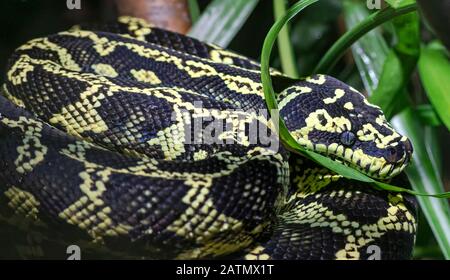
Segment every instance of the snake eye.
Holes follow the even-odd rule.
[[[355,134],[353,132],[349,131],[346,131],[341,134],[340,139],[341,143],[345,146],[351,146],[355,143],[356,139]]]

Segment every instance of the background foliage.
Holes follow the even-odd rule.
[[[449,47],[449,1],[419,1],[419,12],[408,13],[390,20],[370,32],[364,31],[362,37],[358,38],[355,27],[367,18],[373,17],[381,11],[368,9],[366,0],[321,0],[303,11],[281,30],[270,61],[270,66],[280,69],[292,77],[302,77],[318,72],[334,76],[368,95],[373,103],[380,105],[396,127],[412,140],[415,151],[413,161],[407,172],[414,189],[421,192],[436,193],[450,190],[449,167],[450,150],[448,146],[450,122],[450,72],[449,53],[445,46]],[[270,28],[296,1],[270,0],[188,0],[194,24],[190,35],[228,48],[260,61],[263,42]],[[24,0],[6,0],[0,2],[0,70],[0,83],[3,78],[5,65],[9,54],[19,45],[30,39],[63,30],[81,22],[93,22],[114,20],[116,12],[112,1],[98,0],[83,1],[83,10],[68,10],[64,1]],[[448,200],[424,197],[418,197],[421,206],[419,228],[414,257],[418,259],[450,259],[450,213]],[[394,13],[406,5],[415,5],[415,0],[387,0],[383,5],[385,13],[393,18]],[[347,51],[327,52],[342,46],[343,37],[358,39]],[[335,65],[326,59],[337,59]]]

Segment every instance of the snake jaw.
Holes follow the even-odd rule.
[[[313,145],[313,150],[342,163],[347,166],[351,167],[374,179],[386,180],[394,177],[401,173],[408,165],[411,159],[413,151],[412,145],[406,137],[400,136],[399,140],[384,149],[377,150],[377,153],[365,152],[370,151],[373,146],[365,147],[358,139],[352,147],[346,147],[343,145],[339,145],[338,148],[333,150],[328,147],[325,151],[317,151],[317,145]],[[394,149],[395,153],[392,152]]]
[[[321,154],[341,163],[346,166],[350,167],[357,170],[366,175],[372,178],[382,180],[386,180],[394,177],[401,173],[408,164],[410,160],[409,156],[407,156],[403,159],[395,163],[390,163],[386,162],[379,167],[381,158],[375,158],[364,166],[361,165],[361,160],[357,158],[356,162],[348,161],[344,158],[337,155],[326,152],[318,152]],[[353,157],[354,153],[349,156]]]

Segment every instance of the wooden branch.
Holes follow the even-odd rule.
[[[182,34],[186,34],[190,28],[191,24],[187,0],[115,0],[119,15],[127,15],[145,19],[150,23],[158,27],[177,32]]]

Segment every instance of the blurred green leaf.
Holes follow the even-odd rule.
[[[442,123],[432,105],[428,104],[424,104],[426,105],[421,105],[416,107],[416,112],[421,120],[422,123],[427,125],[430,126],[438,126],[442,125]]]
[[[226,47],[238,32],[254,9],[259,0],[213,0],[206,8],[199,18],[192,27],[188,34],[190,36],[209,43],[213,43],[222,47]]]
[[[396,42],[393,48],[389,52],[385,60],[384,66],[380,76],[379,84],[373,93],[370,99],[371,102],[383,108],[387,118],[390,119],[397,113],[408,106],[408,100],[404,90],[416,66],[420,51],[419,16],[415,12],[399,16],[393,19],[392,22],[396,38]],[[416,1],[400,1],[395,1],[397,6],[405,6]]]
[[[436,40],[431,42],[427,45],[427,48],[434,50],[436,50],[440,51],[444,54],[448,56],[450,56],[450,54],[445,47],[440,41]]]
[[[440,246],[431,246],[427,245],[429,246],[415,247],[413,254],[413,258],[416,259],[425,259],[423,260],[430,259],[430,258],[434,260],[438,259],[442,259],[442,253],[439,247]]]
[[[350,46],[363,36],[376,27],[398,16],[406,14],[415,11],[418,6],[414,3],[397,8],[393,8],[389,6],[382,10],[369,15],[362,21],[356,25],[342,36],[328,51],[323,57],[315,69],[313,73],[328,73],[330,70],[343,55]],[[351,1],[346,4],[351,5]]]
[[[379,81],[378,85],[369,99],[371,103],[375,104],[382,107],[387,119],[391,119],[394,115],[403,109],[409,104],[403,89],[407,82],[402,63],[394,49],[391,49],[388,53],[384,62],[383,68],[379,77]]]
[[[398,8],[403,7],[405,6],[417,2],[414,0],[386,0],[387,3],[394,8]]]
[[[423,126],[415,113],[412,109],[407,109],[396,117],[392,121],[395,128],[409,137],[414,147],[414,152],[412,163],[406,170],[407,175],[414,190],[421,192],[435,193],[444,191],[443,185],[439,175],[439,169],[441,165],[440,160],[432,150],[427,149],[427,145],[431,143],[436,143],[435,135],[430,133],[423,135],[428,132],[427,127]],[[423,211],[446,258],[450,258],[450,241],[448,237],[450,234],[450,209],[447,201],[428,197],[417,197]],[[360,39],[360,44],[365,46],[363,52],[372,54],[370,58],[375,57],[377,61],[371,60],[365,60],[365,63],[357,64],[361,72],[370,72],[362,76],[377,74],[377,76],[381,76],[384,67],[380,67],[379,60],[386,61],[388,54],[385,50],[379,48],[375,45],[363,42],[367,40],[373,41],[384,40],[381,34],[373,32]],[[371,83],[365,88],[369,93],[373,92],[377,83]],[[351,10],[353,11],[358,10],[362,17],[368,16],[366,9],[360,8]],[[346,0],[346,5],[363,5],[354,1]],[[349,9],[344,9],[344,18],[355,16],[348,14]],[[356,56],[361,54],[361,50],[353,54]],[[379,38],[369,38],[375,36]],[[372,81],[376,81],[375,77]]]
[[[420,27],[419,16],[417,12],[413,12],[407,14],[396,17],[392,20],[396,37],[394,48],[398,54],[404,55],[406,57],[402,57],[402,62],[407,63],[407,69],[414,68],[417,62],[418,57],[420,53]]]
[[[320,4],[309,7],[307,12],[300,17],[293,19],[290,25],[290,36],[293,47],[296,60],[295,64],[301,78],[302,77],[310,75],[325,52],[334,42],[339,34],[339,29],[335,27],[340,18],[342,4],[340,0],[328,0],[326,1],[320,1]],[[338,70],[334,75],[339,77],[348,75],[347,71],[342,71]]]
[[[379,59],[378,56],[380,52],[384,55],[388,53],[389,49],[385,41],[382,36],[365,36],[363,40],[358,40],[351,46],[353,53],[353,57],[357,66],[361,78],[366,88],[371,88],[377,86],[379,80],[378,69],[382,69],[384,62],[383,58]],[[349,30],[354,26],[358,24],[369,16],[366,6],[360,5],[355,5],[350,1],[344,1],[343,6],[346,18],[345,19],[346,26]],[[381,28],[377,27],[367,34],[379,34]],[[375,52],[370,52],[373,49],[379,50]],[[371,64],[366,64],[366,61],[371,61]]]
[[[200,15],[200,9],[197,0],[188,0],[188,4],[190,16],[192,23],[195,23],[198,19]]]
[[[290,40],[289,25],[285,25],[280,31],[278,36],[278,40],[279,56],[280,56],[282,69],[285,74],[293,78],[298,78],[298,72],[296,66],[296,60],[294,56],[294,52],[292,48],[292,45]],[[286,13],[286,0],[273,0],[273,3],[275,19],[277,20],[281,17]]]
[[[441,51],[428,47],[423,47],[419,62],[419,68],[420,76],[426,92],[435,110],[446,127],[450,130],[450,96],[449,92],[450,86],[450,63],[447,58]]]

